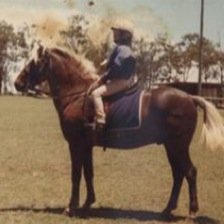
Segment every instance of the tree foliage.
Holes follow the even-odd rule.
[[[190,33],[183,36],[180,42],[172,44],[167,40],[166,36],[158,36],[155,40],[150,42],[142,38],[136,41],[135,40],[134,48],[137,55],[137,72],[143,85],[143,86],[150,87],[153,83],[158,82],[164,82],[187,81],[189,77],[189,73],[192,68],[199,65],[199,35],[194,33],[192,34]],[[210,80],[222,80],[223,84],[224,58],[224,53],[218,46],[214,44],[207,38],[203,38],[203,52],[202,69],[203,79],[206,83]]]
[[[89,42],[88,44],[87,32],[88,22],[83,15],[73,15],[69,20],[69,24],[68,29],[64,30],[63,29],[60,33],[64,40],[64,44],[66,48],[67,47],[71,49],[76,53],[79,54],[83,54],[86,50],[88,48]]]
[[[64,41],[64,46],[75,52],[75,53],[84,55],[89,59],[94,62],[94,63],[98,68],[100,64],[103,61],[106,56],[109,47],[106,39],[104,43],[103,41],[100,46],[96,46],[91,39],[88,34],[89,24],[88,20],[82,15],[77,14],[71,17],[68,22],[69,24],[68,29],[64,30],[63,29],[60,33]]]
[[[154,83],[161,82],[187,81],[189,77],[189,72],[193,66],[198,66],[199,62],[199,35],[195,33],[188,33],[182,37],[180,41],[172,44],[168,39],[166,35],[158,36],[155,40],[150,41],[143,37],[134,40],[133,47],[137,61],[137,67],[136,72],[143,88],[150,88]],[[100,68],[100,63],[105,59],[110,47],[108,40],[103,41],[100,46],[96,46],[88,35],[88,31],[90,27],[89,20],[83,15],[76,14],[69,18],[67,27],[60,31],[60,34],[63,40],[63,45],[78,54],[82,54],[92,61],[93,61],[97,68]],[[6,60],[17,60],[18,56],[27,57],[32,47],[31,45],[36,41],[35,38],[28,35],[32,27],[27,26],[19,31],[15,31],[12,25],[8,24],[3,20],[0,24],[0,70],[4,71],[3,66]],[[202,68],[203,80],[207,82],[210,80],[215,79],[224,82],[224,53],[217,44],[216,45],[207,38],[203,38],[203,61]]]
[[[10,63],[10,61],[17,61],[19,56],[23,57],[24,56],[21,49],[26,47],[27,46],[26,41],[24,34],[24,32],[20,31],[15,31],[13,26],[4,21],[0,21],[0,93],[1,91],[1,86],[3,78],[3,77],[7,75],[6,68],[6,62]]]
[[[4,64],[5,60],[9,59],[12,60],[16,60],[16,57],[20,55],[21,55],[21,48],[25,48],[28,46],[27,45],[24,32],[22,31],[15,31],[12,25],[8,24],[4,21],[1,21],[0,24],[0,63],[1,65]]]

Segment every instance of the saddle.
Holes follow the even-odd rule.
[[[111,96],[103,97],[104,108],[106,116],[106,127],[107,131],[134,129],[141,127],[142,113],[142,103],[143,99],[144,91],[140,90],[136,85],[129,89],[115,94]],[[86,122],[90,123],[94,123],[94,106],[92,100],[88,98],[85,105],[84,111]]]

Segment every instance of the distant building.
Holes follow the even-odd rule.
[[[208,100],[212,101],[217,107],[224,108],[224,86],[219,83],[202,83],[202,96],[206,98]],[[198,93],[198,83],[194,82],[176,82],[172,83],[167,83],[159,84],[160,86],[164,86],[164,85],[176,88],[184,91],[188,93],[193,95],[197,95]]]

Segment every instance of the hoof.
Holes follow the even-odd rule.
[[[72,217],[76,215],[75,209],[72,209],[68,207],[68,208],[65,209],[63,213],[65,215],[69,217]]]
[[[169,216],[167,217],[171,216],[171,212],[172,210],[168,208],[165,208],[162,212],[163,217],[164,216]]]
[[[187,218],[194,220],[196,217],[196,212],[190,212],[189,217]]]
[[[172,220],[176,217],[172,214],[172,210],[169,208],[165,208],[162,212],[162,217],[166,220]]]
[[[88,210],[92,207],[91,206],[95,201],[95,197],[94,197],[90,199],[87,199],[85,203],[83,204],[82,209],[84,210]]]

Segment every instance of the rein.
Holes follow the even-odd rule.
[[[69,92],[71,93],[65,94],[61,94],[61,95],[56,92],[56,94],[53,94],[52,91],[50,93],[40,88],[36,88],[35,91],[40,94],[45,94],[49,96],[54,100],[60,100],[65,99],[66,103],[63,105],[65,106],[73,102],[78,100],[83,97],[83,103],[82,108],[84,117],[85,119],[85,112],[87,103],[87,99],[89,94],[88,87],[87,89],[83,89],[79,91]],[[49,72],[50,63],[49,60],[49,56],[52,56],[51,53],[50,53],[45,50],[45,54],[41,56],[45,56],[41,58],[40,57],[40,62],[42,62],[41,72],[42,71],[43,73],[43,69],[47,69],[47,71],[45,71],[47,74],[48,78],[48,82],[50,85],[49,80],[53,78],[50,77],[51,72]],[[68,100],[66,99],[67,97],[68,99]],[[46,57],[47,55],[48,57]]]
[[[50,93],[39,89],[34,89],[37,93],[42,94],[48,95],[49,96],[53,99],[62,99],[67,97],[76,96],[75,99],[86,95],[86,93],[87,95],[86,90],[84,90],[77,92],[67,94],[63,95],[54,95],[48,94]],[[29,93],[34,94],[34,91],[29,89],[28,92]]]
[[[50,93],[50,94],[49,93],[44,91],[40,89],[36,89],[39,93],[43,93],[44,94],[52,96],[50,97],[55,100],[60,99],[66,98],[68,97],[72,97],[72,100],[75,100],[79,98],[80,97],[87,96],[88,94],[88,88],[87,90],[83,90],[75,92],[70,93],[68,94],[62,95],[54,94],[56,95]],[[47,63],[43,66],[45,67],[49,62],[48,60]],[[50,80],[49,76],[49,74],[49,73],[47,73],[48,75],[47,75]]]
[[[70,104],[71,102],[76,100],[81,97],[84,97],[83,108],[83,113],[85,117],[85,112],[87,99],[88,95],[88,90],[86,91],[87,90],[82,90],[80,91],[71,93],[63,95],[50,95],[50,96],[53,100],[64,99],[62,98],[72,97],[69,101]],[[48,95],[50,94],[46,92],[41,90],[41,92],[38,88],[38,92],[44,94]]]
[[[51,95],[51,98],[54,99],[62,99],[68,97],[74,96],[73,100],[77,99],[78,98],[86,95],[86,91],[82,91],[84,90],[81,91],[72,93],[63,95],[59,96],[61,95]]]

